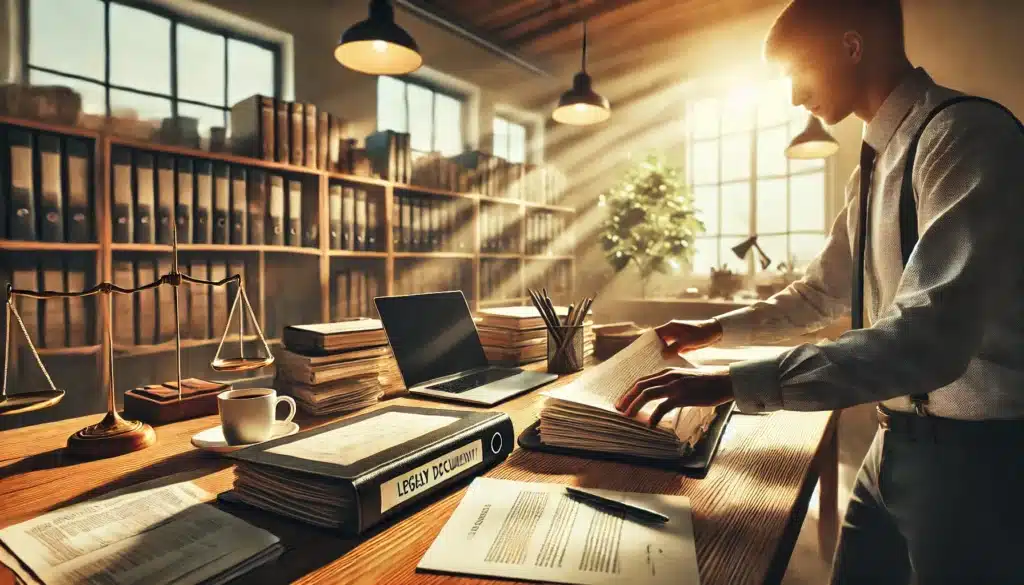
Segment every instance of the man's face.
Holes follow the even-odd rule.
[[[851,56],[849,48],[842,38],[819,40],[801,49],[795,49],[779,57],[779,61],[785,74],[792,80],[792,105],[803,107],[829,125],[834,125],[849,116],[853,111],[861,84],[859,78],[859,54]]]

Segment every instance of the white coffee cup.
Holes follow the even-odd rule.
[[[289,415],[281,422],[290,422],[296,414],[296,403],[290,396],[277,396],[275,389],[265,388],[253,388],[225,391],[218,394],[218,404],[224,437],[229,445],[251,444],[267,440],[271,434],[272,426],[275,421],[276,407],[281,402],[286,402],[290,408]]]

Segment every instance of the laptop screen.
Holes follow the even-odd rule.
[[[375,298],[375,304],[406,386],[410,387],[426,381],[463,371],[489,365],[467,303],[461,291],[445,292]]]

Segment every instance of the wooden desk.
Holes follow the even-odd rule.
[[[703,585],[779,582],[789,561],[820,468],[834,467],[835,417],[832,413],[778,413],[756,416],[735,415],[727,427],[717,457],[707,478],[697,480],[660,470],[519,450],[485,474],[490,477],[578,485],[587,487],[687,495],[692,501],[699,568]],[[81,462],[61,454],[68,434],[100,418],[92,416],[0,432],[0,528],[67,504],[94,497],[111,490],[176,472],[193,471],[202,475],[196,482],[207,491],[218,493],[231,488],[232,474],[230,461],[203,453],[189,445],[192,434],[220,423],[214,416],[157,427],[158,444],[144,451],[104,460]],[[461,499],[466,481],[401,519],[356,539],[344,540],[329,531],[280,518],[262,512],[230,506],[225,508],[279,536],[288,549],[280,559],[243,577],[236,582],[267,584],[292,582],[373,585],[380,583],[510,583],[417,573],[414,568]],[[535,391],[495,408],[509,413],[518,434],[538,417],[542,397]],[[835,502],[835,482],[824,485],[822,502]],[[421,399],[400,398],[384,404],[425,405]],[[305,429],[333,419],[299,421]],[[0,584],[11,578],[6,569],[0,567]],[[835,535],[835,511],[832,507],[832,540]]]

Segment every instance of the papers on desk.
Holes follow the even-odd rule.
[[[91,583],[104,584],[215,584],[224,583],[278,557],[283,549],[277,537],[206,503],[212,496],[190,482],[174,483],[165,478],[124,489],[96,499],[66,507],[16,525],[0,530],[0,561],[13,570],[24,583],[54,585]]]
[[[615,513],[609,513],[569,497],[562,485],[478,478],[472,483],[462,501],[418,565],[418,570],[580,585],[645,584],[699,585],[690,502],[686,497],[593,490],[588,491],[654,510],[671,518],[665,524],[644,524]]]
[[[696,366],[724,366],[741,361],[776,358],[784,352],[793,348],[785,346],[735,346],[731,347],[710,346],[686,353],[686,358]]]

